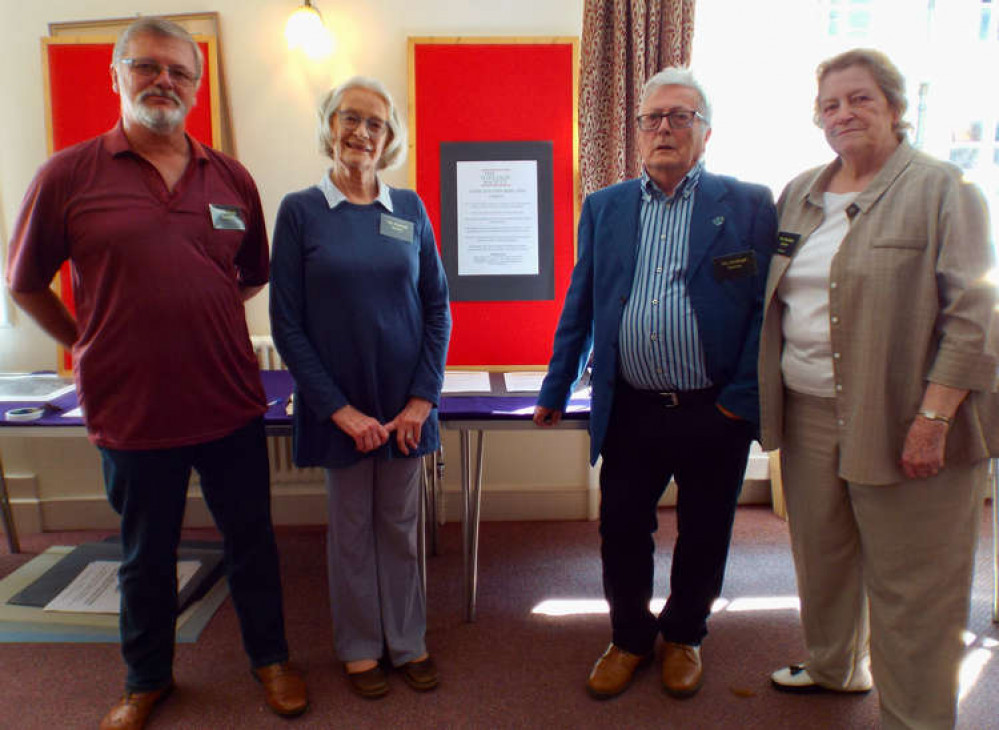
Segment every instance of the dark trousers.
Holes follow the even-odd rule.
[[[120,626],[122,653],[128,668],[126,686],[129,691],[149,691],[171,683],[177,603],[176,560],[191,468],[198,470],[204,499],[224,539],[224,563],[229,587],[240,624],[244,646],[254,668],[287,659],[278,557],[270,514],[269,464],[262,418],[220,439],[187,447],[135,451],[100,448],[109,503],[121,516],[123,560],[119,573],[121,597]]]
[[[707,632],[706,623],[713,601],[720,595],[736,505],[745,470],[753,430],[748,422],[731,420],[719,412],[710,396],[671,408],[658,394],[637,391],[618,380],[606,440],[602,449],[600,526],[604,589],[609,604],[614,644],[627,651],[641,655],[652,650],[658,632],[668,641],[698,646]],[[670,578],[670,594],[664,609],[657,618],[648,609],[653,592],[654,546],[653,533],[658,529],[657,504],[671,478],[678,482],[677,527]]]

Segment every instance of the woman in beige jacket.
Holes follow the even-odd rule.
[[[776,670],[771,681],[782,691],[866,692],[878,684],[884,728],[952,728],[955,722],[958,679],[989,446],[984,422],[995,410],[991,392],[996,378],[995,290],[984,278],[992,264],[984,202],[957,169],[914,150],[906,141],[904,79],[887,58],[876,51],[854,49],[819,65],[815,118],[837,156],[829,165],[804,173],[787,185],[778,204],[780,233],[769,273],[760,357],[762,438],[765,449],[780,448],[807,655],[805,663]]]

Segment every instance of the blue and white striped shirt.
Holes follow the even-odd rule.
[[[687,291],[685,278],[689,257],[690,220],[703,163],[699,162],[685,177],[668,198],[643,169],[639,240],[631,294],[625,306],[620,326],[620,369],[625,380],[636,389],[661,391],[668,390],[693,390],[711,387],[712,382],[708,376],[696,319]]]

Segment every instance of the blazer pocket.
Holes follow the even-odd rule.
[[[925,249],[929,240],[924,237],[920,238],[886,237],[887,238],[876,239],[872,244],[873,248],[913,249],[918,250]]]

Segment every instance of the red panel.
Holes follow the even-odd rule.
[[[454,325],[448,359],[448,366],[544,365],[550,357],[553,337],[573,266],[574,216],[573,175],[573,46],[566,44],[418,44],[414,46],[414,62],[417,160],[416,185],[440,241],[440,143],[471,141],[552,141],[553,147],[555,301],[454,302],[452,306]]]

